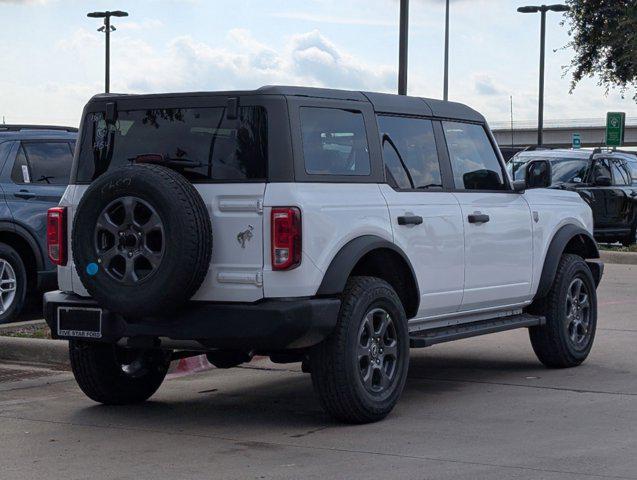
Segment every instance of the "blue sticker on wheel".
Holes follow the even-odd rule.
[[[86,270],[87,274],[91,276],[95,275],[98,271],[98,266],[96,263],[92,262],[87,265]]]

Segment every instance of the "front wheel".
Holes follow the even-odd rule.
[[[344,293],[338,320],[334,332],[325,340],[311,351],[310,358],[313,385],[325,410],[338,420],[350,423],[366,423],[381,420],[391,411],[397,402],[405,385],[409,363],[409,340],[406,316],[400,299],[391,286],[383,280],[373,277],[354,277],[349,280]]]
[[[69,345],[70,357],[72,370],[76,380],[81,389],[88,397],[97,402],[112,405],[123,405],[143,402],[152,396],[163,382],[170,363],[170,353],[158,350],[125,349],[112,344],[92,342],[77,340],[70,340]]]
[[[560,260],[553,284],[549,293],[539,306],[540,313],[546,317],[546,325],[529,328],[532,346],[539,360],[545,365],[552,368],[563,368],[577,366],[586,359],[592,347],[596,331],[597,317],[597,301],[595,283],[589,268],[581,257],[571,254],[563,254]]]

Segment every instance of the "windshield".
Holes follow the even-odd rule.
[[[508,171],[514,180],[525,180],[525,168],[521,168],[529,162],[536,160],[550,160],[552,169],[552,184],[565,183],[579,183],[584,182],[589,164],[588,159],[582,158],[558,158],[536,157],[525,157],[522,159],[512,159],[507,166]]]
[[[117,111],[117,120],[114,125],[107,125],[102,112],[88,114],[83,127],[83,144],[80,152],[75,181],[82,183],[89,183],[103,173],[119,166],[150,159],[178,170],[192,182],[258,180],[266,178],[267,148],[266,113],[264,107],[240,107],[238,119],[230,120],[226,118],[225,108],[176,108]]]

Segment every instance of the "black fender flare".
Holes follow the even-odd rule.
[[[8,232],[16,235],[25,241],[33,253],[36,263],[36,267],[37,271],[42,271],[45,267],[43,253],[38,243],[32,234],[24,227],[17,223],[6,221],[0,221],[0,233],[4,232]]]
[[[580,248],[585,259],[596,259],[600,258],[598,247],[592,235],[587,230],[572,224],[561,227],[555,234],[548,248],[535,298],[543,298],[548,294],[555,277],[560,259],[565,250],[568,243],[575,238],[579,238],[582,243]],[[595,281],[601,280],[601,271],[597,272],[593,271],[592,272],[594,277],[599,276]],[[595,268],[591,265],[592,262],[588,264],[592,271]]]
[[[344,245],[334,257],[324,275],[320,286],[316,295],[336,295],[342,293],[349,277],[354,268],[361,258],[373,250],[382,249],[387,249],[399,254],[409,267],[417,292],[417,298],[420,299],[419,289],[414,268],[404,251],[391,242],[375,235],[366,235],[355,238]]]

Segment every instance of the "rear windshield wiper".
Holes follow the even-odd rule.
[[[191,160],[186,158],[172,158],[166,155],[158,154],[141,154],[134,157],[130,157],[128,160],[132,163],[156,164],[168,167],[179,168],[196,168],[209,165],[210,164]]]
[[[433,184],[429,184],[416,187],[418,189],[422,189],[437,188],[441,188],[444,186],[441,184],[431,183]]]

